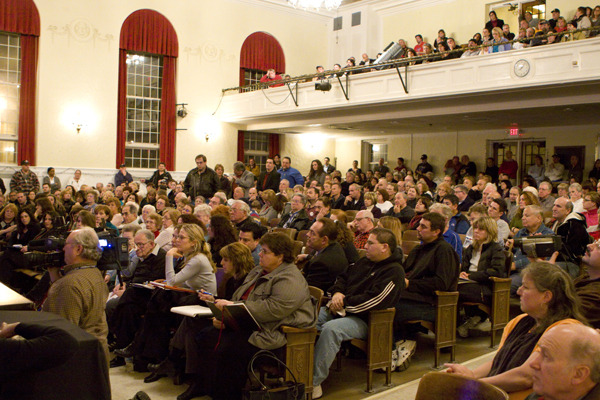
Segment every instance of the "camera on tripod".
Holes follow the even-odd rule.
[[[550,257],[555,251],[559,251],[562,246],[562,238],[558,235],[541,235],[537,236],[514,238],[514,248],[521,248],[522,251],[527,257],[538,258]]]

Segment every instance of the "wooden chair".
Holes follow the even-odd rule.
[[[293,240],[295,240],[296,236],[298,231],[296,229],[292,228],[275,228],[271,231],[282,233],[288,236]]]
[[[280,218],[275,218],[271,219],[268,226],[270,226],[272,228],[276,228],[281,220]]]
[[[356,215],[359,212],[356,210],[347,210],[349,211],[345,211],[347,218],[347,222],[349,223],[353,221],[355,219]]]
[[[302,241],[304,245],[306,245],[308,230],[301,230],[303,231],[299,231],[297,235],[296,240]]]
[[[269,227],[269,222],[267,217],[260,217],[260,223],[262,226]]]
[[[358,249],[357,251],[360,259],[361,258],[362,258],[366,256],[366,250],[364,249]]]
[[[298,381],[306,384],[306,390],[307,400],[312,400],[313,383],[314,346],[317,332],[315,328],[307,329],[303,329],[286,326],[280,328],[286,336],[287,342],[285,349],[285,360],[283,360],[293,373]],[[322,290],[315,287],[309,286],[310,295],[315,299],[315,311],[317,318],[319,312],[323,294]],[[290,373],[286,370],[285,381],[292,380]]]
[[[367,387],[366,392],[372,393],[373,371],[382,368],[386,369],[386,386],[392,386],[391,381],[391,355],[393,343],[393,324],[395,312],[395,308],[390,308],[383,310],[373,310],[369,312],[368,333],[366,340],[356,339],[351,339],[349,343],[363,350],[367,355]],[[341,353],[337,354],[337,370],[341,372]]]
[[[401,246],[403,253],[406,256],[411,252],[413,248],[420,244],[420,242],[416,241],[411,241],[403,240]]]
[[[451,351],[450,362],[455,361],[456,325],[458,300],[459,292],[448,292],[436,291],[436,315],[435,322],[420,320],[409,321],[406,323],[419,323],[428,330],[434,333],[435,338],[434,342],[435,346],[434,369],[439,369],[439,357],[441,348],[451,347]]]
[[[458,399],[481,400],[509,400],[508,394],[501,389],[497,387],[479,380],[470,378],[455,374],[450,374],[443,372],[431,372],[424,375],[420,380],[416,395],[415,400],[437,400]]]
[[[507,324],[509,320],[510,302],[510,295],[511,279],[509,278],[513,255],[513,253],[505,250],[505,271],[507,278],[489,277],[493,281],[492,292],[492,302],[491,306],[482,303],[466,302],[460,305],[472,306],[476,306],[483,311],[488,314],[491,324],[491,339],[490,348],[496,348],[495,344],[496,332],[504,328]]]
[[[295,241],[294,242],[293,255],[295,259],[302,251],[302,249],[304,246],[303,242],[297,240]]]
[[[402,239],[403,243],[405,241],[414,241],[418,242],[419,240],[417,234],[417,230],[405,230],[407,231],[403,231]]]
[[[465,234],[458,234],[458,235],[460,239],[461,243],[464,243],[466,236]]]

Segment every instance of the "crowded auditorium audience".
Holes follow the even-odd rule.
[[[324,395],[321,385],[329,377],[329,369],[345,340],[367,338],[369,311],[395,308],[391,371],[406,371],[415,352],[420,327],[411,320],[436,321],[436,291],[459,292],[458,335],[466,339],[473,331],[490,331],[491,315],[473,303],[492,304],[493,278],[510,278],[510,296],[520,298],[520,314],[506,325],[495,359],[473,370],[457,364],[447,364],[448,371],[496,385],[507,392],[534,390],[530,398],[550,398],[557,390],[543,373],[551,362],[546,354],[557,353],[567,361],[577,349],[588,349],[598,356],[598,333],[588,330],[585,325],[600,329],[600,159],[588,166],[574,154],[534,155],[525,167],[509,149],[500,158],[447,154],[440,165],[429,164],[427,153],[412,168],[400,154],[362,166],[357,160],[346,166],[328,157],[312,160],[309,165],[292,164],[292,157],[284,154],[266,158],[263,164],[237,161],[227,174],[224,166],[199,153],[194,168],[178,183],[161,162],[150,178],[134,178],[123,163],[113,178],[114,182],[92,186],[91,178],[77,169],[63,188],[54,168],[40,178],[22,161],[12,178],[0,213],[0,281],[41,305],[42,310],[63,316],[101,340],[110,368],[124,367],[131,358],[135,372],[149,372],[144,382],[151,383],[169,375],[187,374],[189,387],[177,398],[181,400],[210,395],[219,399],[239,398],[247,379],[247,364],[254,354],[266,348],[279,356],[286,340],[281,329],[284,324],[296,328],[315,328],[320,332],[314,351],[314,400]],[[561,15],[560,10],[551,10],[552,19],[538,19],[526,12],[518,28],[509,26],[492,11],[482,31],[471,38],[449,38],[441,28],[431,45],[418,33],[414,48],[405,39],[398,40],[399,51],[393,59],[412,65],[517,50],[596,36],[600,26],[600,5],[590,11],[580,6],[571,20]],[[171,306],[215,304],[220,311],[233,302],[244,302],[260,329],[236,332],[221,321],[177,316],[170,312]],[[63,234],[66,268],[50,267],[37,283],[23,278],[23,270],[31,267],[26,256],[30,241]],[[98,237],[106,234],[126,238],[129,244],[129,266],[116,274],[113,270],[98,273],[96,263],[100,255]],[[600,379],[597,357],[578,361],[583,383],[569,382],[580,394],[597,393]],[[561,238],[552,257],[538,257],[526,243],[546,235]],[[272,69],[259,82],[282,87],[282,77]],[[321,289],[327,298],[317,312],[309,286]],[[353,57],[334,69],[349,73],[369,72],[371,69],[347,71],[357,66]],[[562,343],[555,338],[559,332],[579,332],[581,337]],[[364,53],[357,68],[376,67],[376,59]],[[471,160],[485,159],[485,166]]]

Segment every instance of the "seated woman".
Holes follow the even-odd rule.
[[[377,227],[387,229],[393,232],[396,239],[398,249],[400,253],[400,257],[403,257],[402,242],[402,225],[399,219],[395,217],[387,216],[383,216],[378,222]]]
[[[11,234],[17,227],[17,219],[18,209],[16,205],[11,202],[4,207],[0,213],[0,241],[7,241]]]
[[[600,195],[596,192],[591,191],[583,196],[583,208],[585,209],[584,216],[586,217],[587,227],[587,232],[596,240],[600,239],[599,220],[598,208],[600,207]]]
[[[199,226],[192,224],[183,224],[175,228],[173,239],[173,248],[166,254],[165,277],[164,284],[192,290],[196,292],[202,290],[212,293],[216,292],[217,286],[215,273],[216,268],[212,260],[208,246],[204,239],[203,233]],[[148,304],[142,325],[133,344],[116,354],[123,356],[135,356],[134,364],[140,363],[145,366],[150,362],[154,363],[162,361],[168,354],[171,327],[176,327],[180,320],[169,310],[173,307],[182,305],[199,304],[199,300],[196,294],[190,294],[172,290],[155,290]],[[175,259],[183,258],[182,268],[176,267]]]
[[[185,373],[192,377],[192,381],[196,383],[202,359],[198,344],[195,338],[200,331],[212,324],[212,319],[204,318],[194,318],[184,317],[171,343],[172,347],[168,357],[159,364],[149,364],[148,369],[158,378],[170,374],[176,374],[180,369],[181,359],[185,356]],[[222,258],[221,262],[225,275],[223,282],[219,285],[216,298],[230,300],[235,292],[242,284],[247,275],[255,266],[251,252],[248,247],[237,241],[224,247],[219,251]],[[215,302],[215,297],[209,294],[200,293],[199,298],[204,301]],[[186,393],[195,391],[193,384]]]
[[[180,216],[180,214],[177,210],[173,209],[169,209],[164,212],[162,218],[162,228],[159,234],[156,238],[155,243],[163,249],[168,252],[172,247],[172,239],[173,237],[175,224]]]
[[[414,209],[415,211],[415,215],[408,224],[408,230],[416,230],[420,223],[421,218],[425,213],[429,212],[429,208],[432,204],[432,200],[427,196],[421,196],[417,202]]]
[[[43,222],[43,218],[46,213],[51,213],[55,212],[55,209],[48,198],[49,197],[41,197],[37,199],[36,198],[35,202],[35,209],[34,216],[40,224]]]
[[[524,192],[520,195],[518,209],[514,216],[511,220],[509,225],[511,232],[510,237],[513,237],[519,230],[523,228],[523,224],[522,219],[523,215],[523,211],[526,206],[533,205],[540,206],[538,198],[530,192],[526,191],[522,191]]]
[[[219,253],[222,248],[229,244],[237,241],[236,233],[229,219],[221,215],[215,215],[211,217],[211,221],[208,230],[210,250],[214,261],[220,265],[221,257]]]
[[[454,190],[451,188],[450,184],[443,182],[437,186],[436,193],[436,195],[434,199],[435,202],[442,202],[443,197],[449,194],[454,194]]]
[[[89,227],[93,229],[97,228],[96,227],[96,219],[94,215],[90,212],[86,210],[81,210],[77,215],[75,219],[75,227],[76,229],[80,229],[84,227]]]
[[[520,298],[521,309],[524,313],[510,321],[504,330],[499,349],[494,359],[473,370],[459,364],[446,364],[449,373],[455,373],[483,381],[496,386],[510,393],[530,389],[532,385],[532,371],[530,364],[539,341],[548,329],[559,324],[579,324],[586,321],[580,310],[580,304],[572,280],[568,274],[559,267],[546,262],[533,262],[522,273],[522,284],[518,291]]]
[[[379,208],[380,209],[382,214],[386,214],[394,205],[389,200],[390,196],[386,189],[385,188],[381,188],[376,191],[377,199],[377,208]]]
[[[109,207],[105,205],[97,205],[94,211],[96,222],[96,228],[101,228],[111,232],[118,236],[119,232],[118,228],[111,223],[112,217],[112,213]]]
[[[420,195],[421,195],[418,188],[416,187],[408,187],[406,191],[407,195],[407,198],[406,205],[411,208],[414,209],[418,200],[419,200]]]
[[[7,246],[0,260],[0,281],[11,286],[12,271],[22,266],[24,262],[23,257],[23,253],[27,251],[27,244],[38,235],[41,230],[40,226],[28,207],[19,212],[19,217],[17,223],[17,227],[12,233],[7,243]]]
[[[61,201],[58,196],[50,195],[47,197],[57,213],[61,216],[66,216],[66,211]]]
[[[284,325],[300,328],[313,328],[316,324],[316,314],[306,281],[294,263],[292,238],[279,233],[270,233],[263,236],[261,240],[260,265],[249,272],[244,282],[236,291],[232,297],[233,301],[217,300],[216,305],[220,309],[235,302],[242,301],[260,325],[261,331],[233,331],[219,321],[214,321],[213,326],[203,330],[197,338],[203,359],[200,365],[200,374],[184,399],[188,399],[205,394],[209,395],[214,399],[239,399],[247,379],[247,364],[255,353],[263,349],[276,351],[284,346],[286,342],[284,333],[279,328]]]
[[[501,195],[503,199],[508,199],[510,190],[512,187],[512,183],[508,180],[502,180],[499,185],[500,187],[499,192]]]
[[[503,35],[502,29],[500,27],[496,27],[492,29],[492,39],[491,43],[494,44],[488,48],[488,53],[494,53],[508,51],[512,50],[512,48],[508,41]]]
[[[265,217],[269,221],[274,218],[278,218],[278,212],[274,209],[273,205],[277,202],[277,196],[272,189],[268,189],[263,191],[261,195],[264,205],[258,213],[259,217]]]
[[[459,302],[482,302],[491,306],[492,298],[492,281],[488,278],[493,277],[506,278],[505,257],[502,246],[498,242],[498,230],[497,223],[490,217],[480,217],[473,222],[473,243],[463,251],[460,279],[474,281],[458,284]],[[456,329],[461,337],[468,337],[469,329],[475,328],[480,323],[484,323],[489,316],[477,306],[465,306],[465,314],[468,320]]]
[[[121,209],[122,207],[120,202],[118,198],[114,197],[110,197],[105,203],[106,206],[108,206],[112,214],[112,218],[110,221],[114,226],[118,226],[122,224],[123,222],[123,218],[121,214]]]
[[[377,207],[376,208],[377,195],[373,192],[368,192],[363,195],[365,205],[360,209],[369,211],[373,213],[374,218],[380,218],[382,214],[381,210]]]
[[[156,239],[160,233],[160,231],[162,227],[162,217],[158,214],[154,212],[153,212],[149,214],[148,215],[145,223],[146,229],[150,230],[154,235]]]

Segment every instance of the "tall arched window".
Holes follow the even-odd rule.
[[[35,166],[36,94],[36,87],[38,48],[38,41],[40,34],[40,19],[38,9],[32,0],[0,0],[0,163],[9,163],[16,164],[17,160],[27,160]]]
[[[276,38],[269,34],[264,32],[255,32],[247,37],[242,46],[240,57],[240,86],[248,85],[258,82],[268,69],[273,69],[279,74],[285,73],[285,57],[282,49]]]
[[[128,16],[121,29],[119,59],[119,80],[117,126],[117,166],[124,163],[129,167],[140,168],[157,168],[159,161],[165,162],[167,169],[174,169],[175,163],[176,103],[175,82],[176,60],[178,56],[178,41],[176,33],[170,22],[161,14],[152,10],[145,9],[136,11]]]

